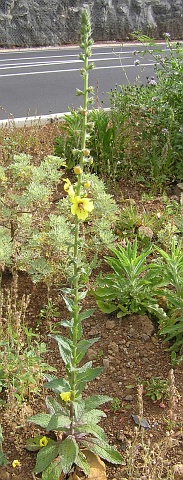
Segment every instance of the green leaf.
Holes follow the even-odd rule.
[[[65,415],[53,414],[55,415],[52,415],[49,423],[46,428],[47,431],[56,430],[61,430],[70,426],[71,421],[69,417]]]
[[[80,424],[92,424],[94,425],[98,423],[102,417],[106,417],[106,414],[101,410],[94,409],[87,412],[82,416],[80,420]]]
[[[88,397],[84,400],[85,404],[85,412],[88,412],[94,409],[103,404],[112,400],[112,398],[108,396],[104,395],[93,395]]]
[[[5,466],[10,463],[8,461],[5,454],[0,450],[0,466]]]
[[[99,439],[105,441],[107,441],[107,438],[105,433],[103,429],[103,428],[96,424],[90,423],[89,423],[86,425],[81,424],[80,426],[76,428],[76,432],[77,431],[81,433],[86,433],[90,434]]]
[[[115,464],[124,464],[124,461],[122,456],[118,452],[118,451],[113,448],[106,442],[99,441],[98,439],[93,439],[92,437],[91,442],[88,443],[84,441],[82,441],[83,445],[84,445],[91,451],[100,457],[109,462]]]
[[[73,307],[74,303],[72,299],[69,299],[67,296],[66,298],[63,294],[63,298],[65,302],[67,308],[70,313],[74,312],[73,311]]]
[[[84,401],[80,395],[79,398],[73,402],[73,404],[75,415],[75,419],[77,423],[83,415],[85,411],[85,405]]]
[[[37,425],[41,426],[43,428],[47,428],[47,427],[52,416],[51,414],[45,414],[42,413],[35,415],[28,418],[28,421]]]
[[[84,356],[87,351],[90,347],[91,346],[101,338],[97,337],[90,340],[85,340],[83,339],[78,342],[76,350],[76,354],[77,358],[76,363],[78,364]]]
[[[87,310],[86,310],[80,313],[79,316],[79,320],[81,321],[85,320],[85,319],[90,317],[94,313],[95,309],[89,309]]]
[[[64,391],[70,391],[70,386],[69,382],[64,379],[66,378],[56,378],[50,381],[45,384],[44,383],[44,388],[48,388],[53,390],[54,392],[58,394]]]
[[[60,355],[62,359],[65,364],[66,365],[71,362],[72,358],[71,340],[58,335],[50,335],[50,337],[57,341],[59,349]]]
[[[99,300],[96,301],[96,302],[100,310],[104,313],[109,314],[117,310],[118,308],[118,306],[113,304],[114,303],[109,303],[105,301]]]
[[[84,474],[88,476],[90,472],[90,467],[88,463],[84,454],[79,449],[77,456],[75,460],[76,465],[80,467],[79,468],[84,472]]]
[[[77,88],[76,89],[76,95],[79,96],[84,95],[84,92]],[[83,60],[83,57],[82,59],[83,55],[79,55],[79,58]]]
[[[79,291],[78,299],[79,301],[83,300],[86,296],[88,292],[88,290],[80,292]]]
[[[62,466],[62,462],[61,464],[60,457],[58,460],[56,459],[50,463],[47,468],[43,471],[42,476],[42,480],[59,480],[61,476],[62,470],[63,472]]]
[[[29,451],[39,451],[41,447],[40,446],[40,441],[43,437],[43,435],[38,435],[33,438],[29,438],[26,442],[26,449]],[[48,442],[49,446],[50,444],[54,445],[55,443],[55,441],[47,437]]]
[[[52,415],[57,413],[58,414],[67,415],[67,413],[63,406],[59,403],[57,401],[54,397],[48,396],[47,396],[45,401],[47,408],[48,409],[50,414],[52,414]]]
[[[66,328],[72,328],[73,324],[73,320],[69,321],[70,320],[64,320],[60,322],[61,325]]]
[[[158,303],[154,303],[153,305],[153,301],[150,300],[148,303],[148,300],[146,304],[146,302],[142,302],[142,307],[143,305],[145,309],[146,308],[147,311],[157,317],[159,320],[164,322],[168,318],[165,311],[160,307]]]
[[[110,279],[107,275],[104,279],[100,279],[98,280],[101,286],[99,287],[93,292],[95,297],[97,298],[97,300],[101,298],[107,298],[105,299],[109,302],[116,298],[117,293],[118,295],[118,286],[117,284],[117,289],[115,288],[114,287],[114,283],[115,279],[113,274],[113,277],[112,274]]]
[[[77,383],[81,382],[85,382],[85,383],[93,380],[97,377],[99,376],[103,369],[102,367],[90,368],[91,367],[86,368],[86,371],[82,370],[82,367],[76,371],[76,381]]]
[[[59,453],[61,457],[62,467],[64,473],[67,474],[70,470],[78,454],[79,448],[74,438],[70,437],[67,437],[64,441],[63,440],[59,446]]]
[[[48,445],[44,447],[43,446],[39,452],[38,452],[36,461],[36,465],[34,469],[34,473],[36,474],[40,473],[47,468],[50,463],[58,456],[58,450],[59,444],[55,444],[57,445]]]
[[[129,312],[128,308],[121,304],[118,304],[118,308],[120,308],[120,310],[117,314],[117,318],[120,318],[129,314]]]

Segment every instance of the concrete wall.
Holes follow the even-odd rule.
[[[5,47],[22,46],[42,46],[78,43],[79,39],[80,19],[80,14],[83,6],[87,7],[91,14],[92,34],[94,41],[120,41],[129,39],[129,34],[135,30],[142,30],[143,33],[151,35],[158,39],[163,38],[163,33],[169,32],[174,39],[183,38],[183,0],[89,0],[84,2],[79,0],[0,0],[0,46]]]

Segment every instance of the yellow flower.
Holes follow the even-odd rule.
[[[20,461],[16,459],[12,462],[12,467],[15,468],[22,466],[21,465]]]
[[[69,179],[67,178],[62,180],[66,183],[64,185],[64,189],[68,194],[70,196],[74,196],[75,192],[74,194],[74,190],[73,187]]]
[[[66,401],[64,402],[70,401],[71,396],[71,392],[63,392],[60,394],[61,400]]]
[[[82,220],[84,220],[88,217],[88,213],[92,211],[94,207],[93,202],[91,201],[87,198],[86,197],[82,198],[79,196],[74,196],[76,197],[71,197],[72,206],[71,207],[71,212],[73,215],[77,215],[78,218]]]
[[[48,440],[46,436],[44,436],[40,439],[39,443],[40,447],[43,447],[47,445],[48,444]]]

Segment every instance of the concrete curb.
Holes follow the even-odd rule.
[[[68,112],[57,113],[53,114],[36,116],[29,117],[13,118],[6,119],[2,120],[0,120],[0,128],[2,127],[6,127],[8,128],[12,126],[13,127],[22,127],[26,126],[28,127],[32,125],[43,125],[63,120],[65,115],[71,115],[72,111],[68,111]],[[108,111],[110,111],[110,108],[103,108],[103,110]],[[97,110],[99,109],[94,109]]]
[[[70,110],[69,112],[58,113],[47,115],[34,116],[30,117],[12,118],[1,120],[0,121],[0,127],[9,127],[14,126],[19,127],[35,125],[43,125],[49,123],[50,123],[61,120],[66,114],[69,115],[71,114]]]

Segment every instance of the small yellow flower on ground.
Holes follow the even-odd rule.
[[[15,468],[22,466],[21,465],[20,461],[16,459],[12,462],[12,467]]]
[[[48,440],[46,436],[44,436],[40,439],[39,443],[40,447],[43,447],[47,445],[48,444]]]
[[[73,187],[69,179],[67,178],[66,178],[62,180],[66,183],[64,185],[64,189],[68,194],[70,196],[74,196],[75,192],[74,194],[74,190]]]
[[[64,402],[70,401],[71,396],[71,392],[63,392],[60,394],[61,400],[66,401]]]
[[[72,205],[71,208],[71,212],[73,215],[77,215],[78,219],[84,220],[88,217],[88,213],[92,211],[94,207],[93,202],[91,201],[87,198],[81,198],[80,196],[76,196],[71,198]]]

